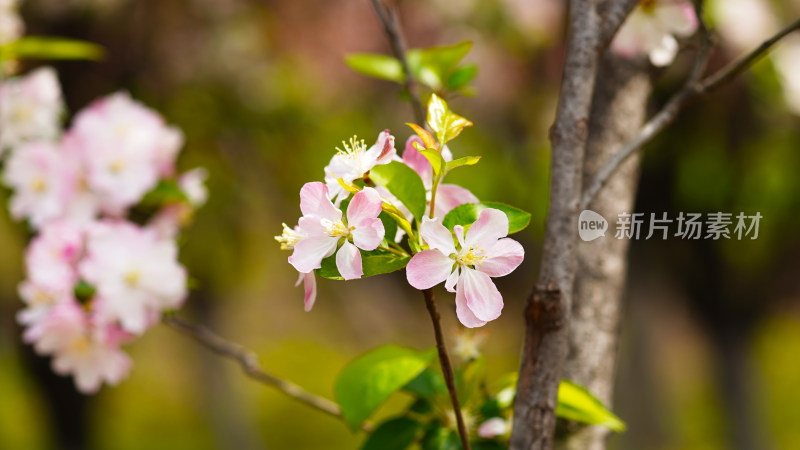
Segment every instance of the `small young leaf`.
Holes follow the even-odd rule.
[[[387,189],[404,204],[417,220],[421,220],[425,212],[426,204],[426,193],[424,185],[418,174],[412,169],[399,161],[395,161],[388,164],[375,166],[369,173],[369,179],[376,183],[383,186]]]
[[[397,417],[388,420],[379,425],[369,436],[361,448],[363,450],[404,450],[410,447],[416,439],[418,433],[421,429],[421,424],[415,420],[407,417]]]
[[[453,113],[449,109],[445,101],[435,94],[432,94],[428,107],[428,114],[427,119],[431,129],[436,132],[440,146],[459,135],[464,128],[472,125],[472,122],[463,117]]]
[[[0,60],[17,59],[76,60],[98,60],[104,57],[104,49],[99,45],[85,41],[45,36],[26,36],[0,47]]]
[[[467,156],[450,161],[446,163],[445,170],[445,174],[455,168],[464,166],[473,165],[477,163],[482,158],[479,156]]]
[[[405,78],[401,63],[396,58],[381,54],[363,53],[355,53],[346,56],[345,61],[350,68],[364,75],[376,78],[402,83]]]
[[[472,42],[468,41],[464,41],[457,44],[446,46],[437,46],[428,48],[421,50],[420,59],[422,66],[427,67],[435,73],[440,80],[446,80],[455,69],[458,63],[465,57],[472,47]]]
[[[408,263],[411,257],[402,257],[384,250],[378,249],[368,252],[361,250],[363,275],[361,278],[393,272],[404,268]],[[320,268],[316,270],[316,274],[323,278],[335,280],[344,280],[336,267],[335,254],[322,260]]]
[[[423,128],[415,124],[411,123],[405,123],[412,128],[415,132],[422,140],[424,144],[427,149],[436,149],[436,143],[432,135]]]
[[[463,204],[455,208],[448,213],[443,220],[443,225],[452,230],[455,225],[469,226],[478,219],[480,212],[487,208],[493,208],[503,211],[508,216],[509,222],[509,234],[513,234],[526,228],[530,222],[531,214],[520,209],[498,202],[482,202],[476,203]]]
[[[413,379],[431,363],[436,354],[434,349],[422,351],[391,345],[387,345],[372,350],[358,357],[346,365],[337,378],[334,389],[335,396],[341,408],[345,421],[353,430],[357,430],[362,424],[386,399]]]
[[[438,151],[434,150],[425,149],[421,149],[415,146],[421,155],[425,157],[431,164],[434,174],[434,178],[443,175],[443,171],[446,165],[446,162],[442,156]]]
[[[468,83],[474,79],[477,74],[478,69],[477,65],[471,64],[455,70],[449,77],[446,83],[446,87],[451,90],[458,90],[465,87]]]
[[[558,397],[558,401],[556,409],[556,416],[570,420],[588,424],[604,426],[616,432],[623,432],[626,428],[626,424],[611,412],[595,397],[584,387],[567,380],[562,380],[559,386]]]

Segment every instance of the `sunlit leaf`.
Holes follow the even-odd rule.
[[[387,345],[372,350],[358,357],[346,365],[337,378],[334,389],[335,396],[341,408],[344,420],[353,430],[357,430],[370,415],[393,394],[413,379],[429,365],[435,357],[435,349],[420,351],[393,345]]]
[[[397,417],[386,421],[379,425],[369,436],[361,448],[363,450],[404,450],[410,447],[415,440],[421,428],[421,424],[417,421],[408,417]]]
[[[426,193],[424,185],[419,175],[412,169],[406,165],[398,161],[394,161],[388,164],[375,166],[369,173],[369,177],[371,181],[386,188],[390,192],[401,201],[417,220],[421,220],[425,212],[426,204]]]
[[[531,214],[518,208],[498,202],[482,202],[480,203],[470,203],[461,205],[455,208],[448,213],[443,220],[443,225],[452,230],[455,225],[469,226],[478,219],[480,212],[487,208],[493,208],[503,211],[508,216],[509,222],[509,234],[513,234],[526,228],[530,222]]]
[[[85,41],[45,36],[26,36],[0,47],[0,60],[17,59],[70,60],[100,60],[104,55],[104,49],[99,45]]]
[[[415,132],[422,140],[424,144],[427,149],[436,149],[436,143],[433,137],[428,131],[421,127],[415,124],[411,123],[406,124],[411,127]]]
[[[459,135],[464,128],[472,125],[472,122],[463,117],[456,114],[451,111],[445,101],[433,93],[429,101],[428,108],[427,120],[431,128],[437,135],[440,146]]]
[[[445,168],[445,173],[446,173],[458,167],[467,166],[477,164],[481,158],[480,156],[468,156],[460,158],[447,162]]]
[[[626,428],[626,424],[610,411],[595,397],[584,387],[567,380],[562,380],[559,386],[556,416],[566,419],[583,423],[603,426],[617,432],[623,432]]]
[[[402,83],[405,78],[402,66],[399,60],[393,57],[381,54],[363,53],[355,53],[346,56],[345,61],[350,68],[364,75],[376,78]]]
[[[443,174],[443,172],[446,162],[442,156],[438,151],[434,150],[425,149],[421,149],[415,145],[415,147],[419,152],[423,156],[431,163],[432,169],[434,173],[434,178],[438,177]]]

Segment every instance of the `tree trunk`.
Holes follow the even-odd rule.
[[[626,278],[628,239],[614,239],[614,222],[618,214],[632,211],[638,183],[639,156],[633,156],[619,168],[587,208],[605,217],[610,224],[605,236],[590,242],[577,241],[577,272],[574,285],[571,323],[569,335],[569,354],[564,370],[564,377],[585,386],[606,405],[610,407],[613,391],[620,322],[620,313]],[[651,91],[651,84],[647,64],[626,60],[608,54],[603,59],[598,76],[592,107],[583,177],[585,185],[612,155],[635,135],[646,118],[647,101]],[[604,450],[609,430],[603,427],[574,425],[559,446],[571,450]]]

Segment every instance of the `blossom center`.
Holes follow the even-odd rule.
[[[131,270],[124,275],[124,281],[128,286],[133,288],[137,287],[141,278],[141,273],[137,270]]]
[[[346,225],[343,220],[333,221],[324,219],[320,222],[326,229],[325,233],[332,237],[348,237],[351,235],[353,228]]]
[[[303,234],[289,227],[284,223],[282,223],[283,229],[282,235],[278,236],[275,236],[275,240],[279,242],[281,250],[290,250],[294,249],[295,245],[305,237]]]
[[[460,265],[465,266],[470,266],[472,267],[479,266],[486,257],[485,254],[485,250],[472,246],[466,249],[462,249],[457,256],[456,260]]]
[[[44,178],[42,177],[35,177],[31,182],[30,186],[33,191],[37,193],[42,193],[46,191],[47,189],[47,184]]]

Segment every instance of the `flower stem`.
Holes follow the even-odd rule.
[[[453,369],[447,350],[441,327],[441,318],[437,308],[432,288],[422,291],[432,322],[440,363],[453,408],[457,423],[460,438],[464,450],[470,450],[471,448],[465,423],[457,394]]]

